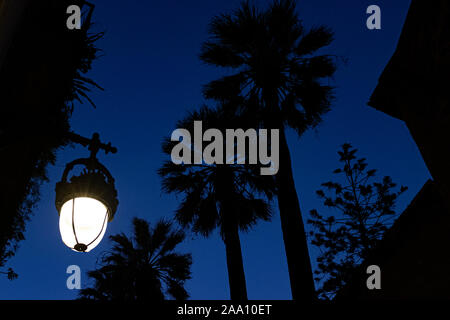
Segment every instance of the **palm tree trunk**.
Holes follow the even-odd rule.
[[[245,276],[243,264],[242,253],[239,235],[239,231],[238,226],[235,220],[225,214],[221,217],[228,217],[228,221],[225,222],[223,226],[223,239],[225,244],[228,273],[231,300],[239,301],[243,301],[247,300],[247,293]]]
[[[298,198],[293,177],[290,154],[285,134],[284,128],[280,128],[280,165],[279,170],[276,176],[276,181],[278,189],[278,202],[286,254],[290,279],[292,296],[294,300],[309,302],[315,300],[315,289],[306,236]]]

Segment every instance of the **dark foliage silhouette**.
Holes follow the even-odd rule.
[[[85,75],[90,69],[99,52],[94,43],[103,35],[90,33],[91,21],[91,12],[87,14],[82,30],[71,32],[65,27],[66,9],[69,4],[77,4],[82,5],[80,1],[45,0],[47,1],[31,1],[23,17],[24,22],[17,31],[0,70],[0,94],[2,98],[2,106],[0,110],[0,166],[4,168],[0,185],[0,212],[0,270],[4,269],[7,262],[16,252],[19,242],[24,239],[25,226],[39,198],[39,186],[47,180],[46,168],[55,162],[56,151],[69,143],[67,134],[71,131],[69,122],[73,109],[73,101],[86,99],[90,101],[87,94],[90,89],[98,86]],[[5,272],[10,279],[16,278],[15,273],[10,269]]]
[[[200,56],[201,60],[210,65],[227,68],[229,74],[206,85],[204,89],[204,97],[222,101],[237,95],[246,101],[242,106],[247,112],[251,112],[261,127],[280,129],[280,168],[276,178],[279,208],[290,277],[292,294],[294,299],[309,301],[315,298],[315,290],[305,232],[292,172],[291,160],[285,132],[286,128],[291,127],[300,135],[319,124],[323,114],[329,111],[332,98],[332,88],[321,80],[330,77],[334,74],[336,67],[335,58],[329,55],[315,55],[316,51],[330,44],[333,38],[331,29],[321,26],[308,30],[304,28],[296,11],[295,1],[272,1],[267,10],[261,10],[245,1],[233,13],[219,15],[212,20],[209,31],[210,37],[203,45]]]
[[[171,161],[167,161],[158,172],[163,179],[163,188],[165,192],[185,195],[176,213],[176,219],[185,228],[190,227],[197,234],[207,237],[218,227],[225,245],[230,289],[230,296],[232,300],[247,300],[247,294],[239,231],[247,231],[255,225],[258,220],[269,220],[271,216],[270,200],[274,193],[274,182],[272,176],[261,176],[258,165],[230,164],[175,164]],[[217,128],[225,135],[225,128],[244,128],[241,124],[242,119],[237,118],[231,113],[221,108],[213,109],[204,107],[199,111],[193,112],[177,123],[177,128],[185,128],[193,135],[193,120],[201,120],[205,131],[210,128]],[[164,152],[170,155],[174,142],[167,140],[162,144]]]
[[[5,272],[0,272],[0,274],[8,275],[7,276],[7,277],[9,280],[13,280],[17,278],[18,277],[17,272],[16,274],[12,268],[7,268],[9,269]]]
[[[94,280],[93,287],[80,290],[81,299],[129,301],[145,301],[152,303],[169,298],[173,298],[177,300],[186,300],[189,296],[184,287],[185,280],[190,280],[192,259],[190,254],[181,254],[174,251],[176,247],[185,239],[185,234],[180,230],[174,230],[172,223],[161,220],[152,228],[144,219],[133,218],[133,237],[129,238],[123,233],[111,236],[110,238],[114,244],[111,250],[103,255],[101,259],[102,266],[96,270],[88,272],[88,276]]]
[[[356,158],[357,149],[353,149],[350,144],[344,144],[338,153],[342,167],[335,170],[334,174],[340,175],[343,183],[330,181],[322,184],[323,189],[316,191],[317,195],[323,200],[325,206],[338,211],[338,215],[331,214],[323,216],[316,210],[310,210],[311,219],[307,221],[315,230],[310,232],[311,243],[319,249],[321,253],[317,259],[318,269],[314,272],[316,276],[315,280],[322,285],[318,292],[322,299],[330,299],[342,288],[348,283],[354,270],[368,255],[375,247],[393,221],[397,216],[394,210],[397,199],[407,188],[403,186],[394,192],[396,185],[390,177],[386,176],[379,182],[371,182],[375,176],[376,170],[367,168],[366,158]]]

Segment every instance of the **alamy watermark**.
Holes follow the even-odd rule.
[[[366,25],[369,30],[380,30],[381,28],[381,10],[379,6],[377,5],[371,5],[367,8],[366,13],[370,15],[367,19],[366,21]]]
[[[371,275],[367,278],[366,284],[368,289],[371,290],[375,290],[373,289],[380,290],[381,288],[381,270],[379,266],[377,265],[370,265],[369,267],[368,265],[366,272]]]
[[[186,129],[176,129],[171,136],[171,141],[180,141],[173,148],[171,154],[172,162],[176,164],[224,164],[224,159],[226,164],[260,164],[267,167],[261,167],[260,172],[261,175],[274,175],[278,172],[279,166],[279,129],[258,129],[248,129],[245,131],[242,129],[225,129],[225,138],[219,129],[210,128],[203,133],[202,125],[202,121],[194,121],[194,136],[192,140],[191,133]],[[203,142],[209,142],[204,148],[203,147]],[[270,133],[270,143],[268,137]],[[270,145],[270,155],[268,151]]]
[[[80,30],[81,28],[81,8],[77,5],[71,5],[67,8],[66,13],[70,15],[66,21],[66,25],[69,30]]]
[[[66,285],[69,290],[74,290],[74,289],[78,290],[81,289],[81,270],[79,266],[77,265],[71,265],[67,267],[66,272],[66,273],[71,275],[67,278]]]

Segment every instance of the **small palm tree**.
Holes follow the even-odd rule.
[[[316,51],[330,44],[333,38],[332,33],[328,28],[321,26],[308,31],[304,29],[296,11],[295,1],[289,0],[276,0],[263,12],[245,0],[238,9],[231,14],[222,14],[212,20],[209,31],[210,37],[203,45],[200,57],[205,63],[227,69],[227,75],[206,85],[204,89],[204,97],[220,101],[228,99],[235,94],[246,100],[242,107],[253,113],[262,128],[280,129],[280,159],[279,170],[276,176],[277,195],[293,298],[300,300],[310,300],[316,298],[306,237],[297,194],[293,177],[290,153],[286,138],[285,129],[290,126],[301,136],[307,129],[315,126],[321,121],[322,115],[328,111],[332,97],[332,88],[320,80],[334,75],[336,67],[334,57],[327,55],[313,55]]]
[[[190,268],[192,263],[191,254],[181,254],[174,252],[175,247],[184,240],[185,234],[180,230],[173,230],[172,223],[162,220],[158,222],[154,228],[150,228],[149,224],[145,220],[133,218],[134,235],[132,239],[128,238],[125,234],[118,234],[110,237],[114,244],[110,252],[106,252],[101,259],[102,265],[99,269],[88,272],[88,276],[94,280],[94,287],[80,290],[80,298],[85,299],[103,300],[138,301],[160,301],[169,296],[178,300],[183,300],[189,298],[183,283],[190,278]]]
[[[163,179],[163,191],[170,193],[183,194],[184,198],[176,212],[176,219],[182,226],[191,228],[196,233],[207,237],[218,227],[225,245],[231,300],[247,300],[247,293],[241,247],[239,235],[239,230],[246,231],[256,224],[258,220],[269,220],[271,216],[271,207],[269,202],[275,192],[272,177],[260,175],[258,166],[221,164],[175,164],[168,160],[158,172]],[[215,110],[204,107],[198,112],[193,112],[183,120],[177,123],[177,128],[184,128],[193,133],[193,120],[201,120],[204,129],[211,128],[222,130],[228,127],[239,126],[238,120],[221,108]],[[163,145],[164,152],[170,154],[174,143],[167,140]]]

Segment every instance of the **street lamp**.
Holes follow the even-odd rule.
[[[107,169],[100,163],[96,157],[97,152],[102,149],[107,153],[116,153],[117,149],[108,144],[101,143],[98,134],[95,132],[91,140],[72,133],[69,137],[71,141],[87,146],[91,153],[89,158],[78,159],[67,164],[64,171],[61,181],[56,184],[56,197],[55,204],[59,214],[59,226],[62,239],[65,244],[74,251],[83,252],[88,252],[98,245],[104,236],[108,224],[113,218],[118,205],[117,192],[114,185],[114,179]]]

